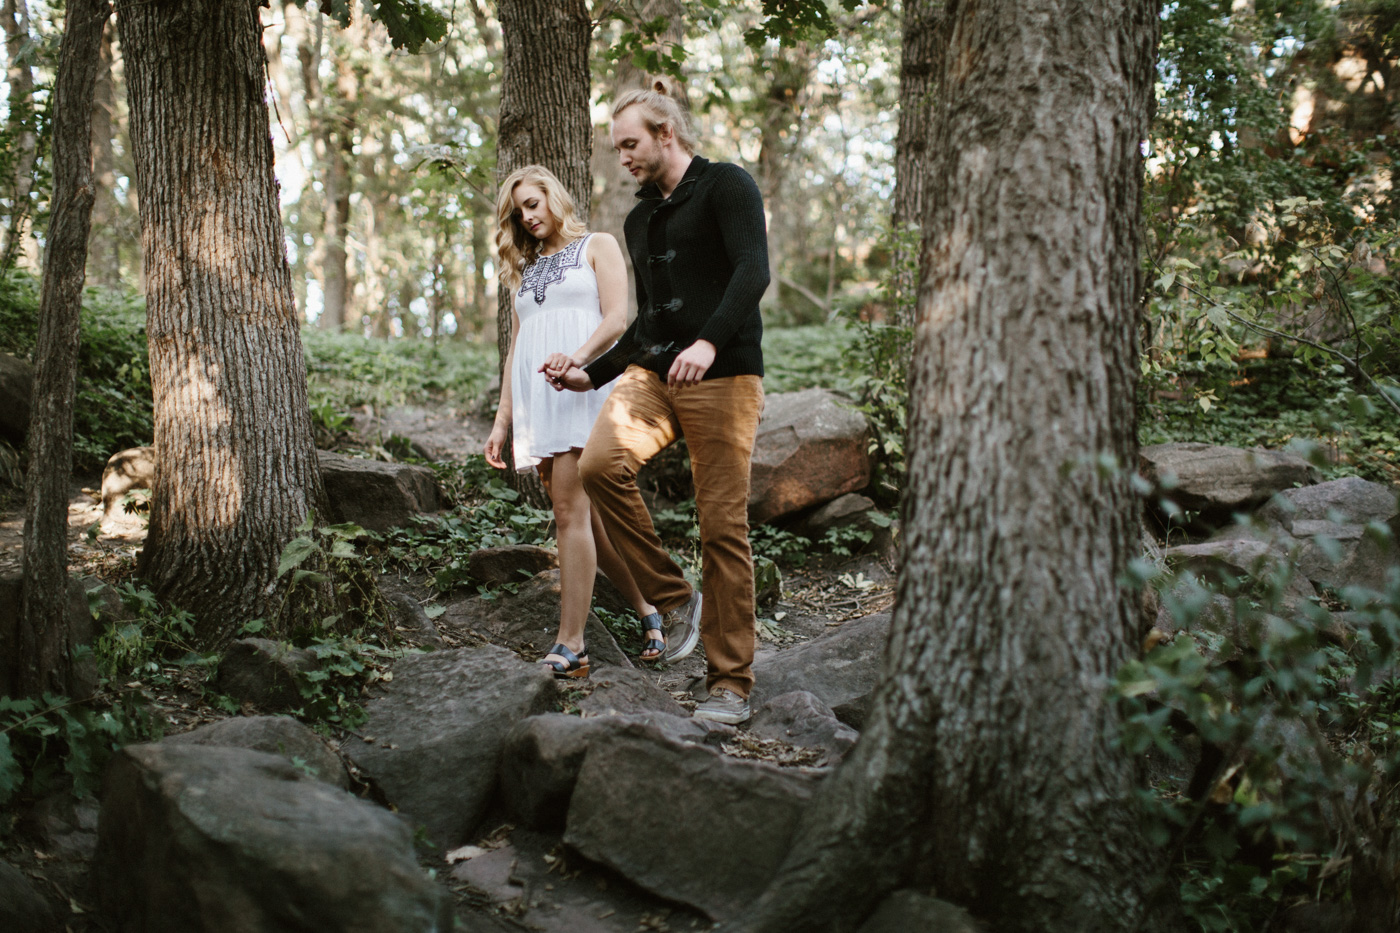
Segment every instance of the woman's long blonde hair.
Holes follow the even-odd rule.
[[[496,245],[500,261],[500,280],[513,292],[520,284],[523,270],[539,258],[541,241],[524,228],[518,217],[513,200],[514,191],[523,183],[536,185],[543,191],[550,214],[565,239],[572,240],[587,234],[587,226],[577,218],[575,202],[559,179],[548,169],[540,165],[528,165],[511,172],[502,182],[498,193]]]

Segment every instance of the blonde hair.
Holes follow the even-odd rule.
[[[500,261],[500,279],[512,291],[520,285],[523,270],[539,258],[541,241],[527,230],[520,221],[513,200],[515,190],[522,184],[533,184],[543,191],[550,215],[566,240],[572,240],[587,234],[587,227],[576,215],[575,202],[561,181],[545,166],[532,164],[516,169],[502,181],[498,192],[496,245]]]
[[[663,128],[670,128],[678,145],[689,155],[695,155],[698,138],[685,112],[675,99],[655,89],[639,89],[623,93],[616,100],[612,113],[614,119],[625,110],[634,106],[639,107],[646,127],[653,136],[659,136]],[[658,82],[658,87],[665,87]]]

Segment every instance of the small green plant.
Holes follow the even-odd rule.
[[[93,650],[100,674],[112,681],[134,678],[163,680],[161,660],[173,657],[188,658],[192,654],[191,641],[195,633],[193,616],[184,610],[163,607],[148,588],[127,582],[115,588],[129,618],[111,624],[97,639]]]

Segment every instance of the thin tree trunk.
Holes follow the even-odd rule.
[[[311,509],[324,515],[325,498],[313,441],[306,391],[306,373],[274,177],[257,0],[188,0],[179,4],[119,0],[118,11],[125,59],[147,278],[148,334],[155,409],[156,476],[149,533],[139,568],[158,594],[194,612],[199,642],[216,647],[252,618],[275,620],[285,592],[275,579],[279,555]]]
[[[91,218],[93,229],[98,233],[89,254],[90,278],[107,287],[117,287],[121,281],[120,254],[120,234],[117,228],[119,211],[115,195],[116,176],[113,137],[115,130],[116,102],[113,68],[114,60],[110,29],[104,29],[100,49],[100,64],[93,97],[91,125],[95,195]]]
[[[934,94],[945,38],[939,31],[945,0],[905,0],[903,16],[899,97],[899,123],[896,141],[896,180],[891,221],[896,237],[892,260],[895,278],[891,292],[895,324],[911,328],[918,287],[918,257],[922,254],[919,239],[905,247],[911,230],[922,230],[927,210],[926,193],[929,186],[928,170],[931,163],[930,140],[936,114]]]
[[[355,112],[358,102],[358,79],[343,53],[336,60],[335,92],[333,102],[322,90],[323,170],[323,310],[320,323],[323,328],[338,331],[346,328],[350,283],[347,244],[352,188],[351,166],[354,160]]]
[[[758,165],[758,180],[769,216],[767,241],[770,268],[774,272],[761,303],[766,308],[775,308],[779,300],[784,260],[789,248],[789,228],[783,217],[785,200],[781,192],[791,161],[789,157],[795,147],[795,128],[811,74],[813,59],[810,44],[804,42],[781,50],[769,65],[770,80],[763,97],[759,116],[761,143]]]
[[[589,106],[589,47],[592,25],[584,0],[501,0],[498,6],[504,52],[497,144],[497,181],[526,164],[541,164],[550,169],[571,193],[580,218],[588,218],[592,181],[590,169],[591,125]],[[513,293],[503,286],[498,289],[497,316],[498,373],[505,379],[504,365],[510,342]],[[543,490],[534,474],[520,474],[508,469],[505,476],[538,503],[545,502]]]
[[[1101,469],[1105,457],[1129,470],[1135,461],[1136,324],[1138,315],[1141,160],[1155,74],[1156,4],[1150,0],[991,0],[948,5],[950,43],[939,80],[939,112],[913,375],[903,564],[884,672],[860,743],[810,806],[785,866],[744,930],[852,931],[890,889],[919,887],[967,907],[999,933],[1155,930],[1169,926],[1170,915],[1149,897],[1161,867],[1144,835],[1136,802],[1136,768],[1115,741],[1120,719],[1108,686],[1140,636],[1133,596],[1119,583],[1138,541],[1137,506],[1126,473]]]
[[[69,0],[55,86],[53,143],[55,187],[42,287],[31,420],[28,436],[29,462],[26,477],[26,515],[23,536],[23,580],[19,684],[21,695],[38,696],[43,692],[72,693],[72,686],[67,618],[67,566],[68,488],[71,476],[73,440],[72,429],[79,343],[79,323],[94,189],[91,164],[91,123],[94,88],[102,64],[100,50],[105,23],[111,11],[107,0]]]
[[[30,21],[26,0],[4,0],[0,16],[6,36],[8,96],[10,130],[17,142],[17,156],[10,181],[11,197],[11,214],[9,226],[6,231],[0,268],[11,269],[22,253],[30,260],[31,268],[35,268],[37,245],[28,238],[32,207],[30,201],[33,189],[33,175],[38,153],[38,137],[35,127],[34,83],[32,67],[23,57],[31,40]]]

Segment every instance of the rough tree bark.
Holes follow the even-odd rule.
[[[784,867],[745,931],[850,931],[894,887],[920,887],[969,908],[999,933],[1154,930],[1170,922],[1150,895],[1158,872],[1135,806],[1136,769],[1114,742],[1120,718],[1108,690],[1114,673],[1132,654],[1140,637],[1133,597],[1118,583],[1138,542],[1137,507],[1126,476],[1098,467],[1105,457],[1129,467],[1135,460],[1134,408],[1142,140],[1148,128],[1158,25],[1155,0],[951,0],[946,7],[950,40],[938,82],[938,112],[912,386],[904,560],[883,677],[861,741],[809,810]]]
[[[323,515],[325,498],[314,447],[306,391],[306,373],[274,177],[257,0],[186,0],[180,4],[120,0],[117,5],[126,68],[131,130],[147,277],[148,333],[155,411],[154,438],[158,463],[148,537],[138,568],[159,595],[195,613],[199,642],[217,647],[250,618],[273,618],[282,598],[274,577],[280,552],[312,508]]]
[[[37,696],[44,692],[72,693],[67,617],[67,568],[68,492],[72,462],[72,423],[76,388],[80,313],[94,190],[91,161],[91,123],[94,88],[101,66],[100,48],[105,24],[111,12],[108,0],[69,0],[55,86],[53,138],[54,189],[42,289],[28,445],[29,462],[26,474],[26,513],[23,534],[23,588],[19,648],[19,688],[21,695]]]
[[[8,98],[10,131],[15,135],[17,154],[10,179],[11,217],[5,236],[0,268],[10,269],[22,251],[32,263],[37,257],[36,244],[27,236],[31,210],[30,199],[33,189],[33,172],[38,153],[38,137],[35,128],[33,72],[28,60],[23,57],[31,40],[30,19],[26,0],[4,0],[0,10],[0,22],[6,35]]]
[[[346,328],[350,289],[350,274],[347,244],[353,183],[351,169],[353,163],[359,81],[346,53],[337,57],[333,99],[321,90],[322,109],[320,120],[322,139],[317,148],[321,156],[323,192],[323,309],[319,324],[326,329],[338,331]]]
[[[100,50],[101,63],[94,91],[91,124],[95,197],[91,218],[93,228],[99,231],[99,238],[89,256],[89,278],[105,287],[117,287],[121,284],[120,246],[124,236],[116,228],[119,211],[114,191],[116,182],[115,155],[112,143],[116,121],[116,107],[112,34],[110,28],[104,30]]]
[[[896,143],[896,177],[891,222],[897,234],[911,229],[922,230],[927,207],[925,193],[928,186],[929,148],[935,112],[933,95],[945,37],[939,31],[945,0],[906,0],[903,13],[899,97],[899,122]],[[892,293],[896,325],[913,327],[913,310],[918,288],[917,263],[922,251],[917,243],[911,256],[897,239],[892,263],[895,271]]]
[[[783,185],[792,161],[789,157],[796,147],[798,117],[802,110],[815,61],[812,46],[807,42],[798,42],[794,46],[781,48],[768,64],[769,82],[758,105],[761,143],[757,169],[758,180],[768,215],[768,238],[769,266],[773,274],[762,301],[763,308],[777,308],[783,281],[784,261],[794,237],[790,237],[784,208]]]
[[[593,26],[584,0],[501,0],[497,8],[504,54],[497,139],[497,181],[521,166],[537,163],[549,168],[572,194],[580,218],[588,218],[592,183],[589,161],[591,145],[589,46]],[[498,288],[497,315],[498,373],[503,373],[510,340],[513,296],[504,286]],[[506,470],[507,479],[539,503],[544,503],[543,491],[534,475]],[[510,463],[509,447],[505,456]]]

